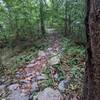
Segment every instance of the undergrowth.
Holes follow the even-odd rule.
[[[62,66],[64,71],[65,71],[66,75],[67,78],[68,75],[72,77],[71,78],[70,89],[68,90],[72,89],[70,90],[75,91],[77,90],[79,94],[80,95],[82,91],[83,82],[84,78],[85,66],[85,47],[81,46],[83,45],[78,45],[74,43],[74,42],[69,39],[63,38],[63,39],[61,43],[62,48],[63,46],[63,51],[61,61]]]
[[[11,74],[15,74],[15,73],[19,67],[23,67],[32,60],[36,58],[39,50],[44,50],[47,45],[47,44],[44,39],[45,38],[42,38],[36,41],[31,43],[31,46],[28,46],[30,45],[23,43],[25,44],[16,45],[16,47],[11,48],[13,47],[6,47],[1,49],[2,53],[1,52],[1,57],[3,66],[9,70],[10,70]],[[3,72],[2,70],[1,72]]]

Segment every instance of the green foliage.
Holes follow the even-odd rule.
[[[65,79],[65,74],[64,70],[63,70],[61,65],[59,64],[52,66],[57,70],[58,74],[58,81],[60,81]]]
[[[84,62],[85,62],[84,58],[85,60],[85,48],[83,46],[75,44],[72,40],[68,39],[65,38],[65,40],[64,38],[61,44],[64,49],[63,53],[65,54],[62,54],[68,56],[68,59],[65,59],[69,61],[67,62],[68,66],[70,66],[70,74],[72,75],[73,79],[78,80],[82,80],[83,78],[85,67],[84,69],[85,65]]]
[[[67,39],[63,37],[62,38],[61,46],[64,48],[64,53],[66,53],[72,57],[77,56],[83,57],[85,55],[85,51],[84,47],[77,45],[72,41],[83,43],[86,41],[86,37],[85,34],[84,29],[85,5],[85,0],[2,0],[0,4],[0,47],[5,47],[5,46],[12,49],[18,48],[19,53],[23,52],[25,50],[29,50],[26,52],[30,52],[30,54],[19,54],[13,53],[16,54],[16,55],[9,58],[9,64],[7,64],[11,67],[13,66],[10,63],[14,64],[14,67],[19,66],[24,63],[26,63],[33,59],[39,49],[43,49],[48,45],[42,43],[44,38],[44,35],[42,30],[40,29],[49,28],[53,28],[57,30],[57,31],[61,33],[61,36],[65,35],[65,29],[66,29],[68,34],[65,36],[71,39]],[[63,73],[60,65],[57,65],[55,66],[59,73],[59,80],[65,79],[64,78],[64,71]],[[77,63],[77,59],[72,58],[70,63],[76,66],[78,62]],[[48,84],[48,85],[52,85],[52,80],[50,80]],[[46,74],[50,75],[49,74],[52,72],[48,72],[48,70]],[[72,71],[74,74],[73,70]]]
[[[81,57],[85,56],[85,49],[82,45],[78,45],[76,44],[70,39],[63,38],[62,43],[61,44],[64,49],[64,53],[67,53],[68,55],[75,56],[81,56]]]
[[[44,71],[44,75],[45,73],[47,77],[48,75],[48,80],[45,82],[46,86],[53,86],[54,84],[54,78],[51,76],[53,76],[51,70],[52,72],[51,68],[47,67]],[[65,73],[60,64],[56,64],[58,65],[54,65],[53,68],[57,71],[58,77],[57,81],[60,81],[65,79]]]
[[[20,49],[14,48],[13,50],[9,48],[4,48],[6,49],[2,50],[2,57],[1,55],[2,59],[2,62],[4,65],[5,66],[12,71],[10,72],[14,74],[18,68],[25,65],[35,58],[36,57],[38,52],[38,48],[35,48],[33,45],[33,47],[26,49],[22,50],[20,53],[16,51]]]
[[[73,78],[79,79],[83,79],[84,71],[84,67],[82,68],[78,68],[77,66],[73,66],[71,70],[71,75],[72,73]]]
[[[48,66],[44,71],[44,74],[46,74],[48,78],[49,79],[45,82],[46,86],[53,86],[53,82],[51,70]]]
[[[25,38],[27,35],[33,38],[37,35],[40,35],[41,31],[39,30],[44,27],[46,28],[51,27],[55,28],[59,31],[64,32],[65,28],[66,28],[68,33],[74,41],[83,43],[86,42],[86,36],[84,30],[84,26],[85,8],[84,10],[85,5],[85,1],[83,0],[27,0],[29,1],[25,0],[14,0],[16,1],[10,0],[5,0],[0,3],[0,34],[1,38],[6,40],[6,44],[14,38],[17,39],[21,37]],[[65,22],[68,25],[66,26],[65,27]],[[42,8],[44,9],[39,9]],[[42,24],[44,25],[39,25]]]
[[[0,15],[3,15],[1,16],[0,17],[0,23],[1,21],[0,25],[2,26],[2,32],[0,32],[0,34],[2,34],[1,36],[8,40],[9,41],[11,41],[13,38],[18,39],[21,37],[26,38],[24,37],[28,35],[32,37],[30,38],[34,38],[35,34],[37,34],[37,35],[41,32],[38,32],[39,28],[38,30],[39,24],[39,7],[35,0],[33,2],[32,0],[26,1],[28,0],[23,1],[15,0],[17,1],[5,0],[5,1],[2,1],[1,5],[0,3],[0,7],[3,9],[0,13]]]
[[[73,56],[78,56],[76,55],[81,56],[85,55],[85,51],[84,47],[78,46],[74,46],[76,47],[72,47],[68,50],[68,54],[69,54]]]

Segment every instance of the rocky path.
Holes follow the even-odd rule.
[[[3,99],[0,99],[1,100],[77,100],[76,96],[67,97],[66,90],[67,90],[70,83],[71,78],[69,77],[65,77],[66,75],[63,70],[60,64],[60,59],[62,55],[62,49],[60,46],[60,42],[59,38],[60,38],[58,35],[53,33],[54,34],[49,33],[51,34],[48,34],[48,41],[49,47],[46,49],[41,51],[41,50],[38,51],[38,55],[37,58],[36,58],[26,65],[18,70],[16,74],[17,82],[13,83],[9,85],[3,85],[5,84],[0,85],[0,96],[5,95]],[[8,94],[7,95],[4,93],[8,92]]]
[[[60,63],[61,50],[59,49],[61,48],[59,42],[58,38],[56,34],[49,34],[49,37],[48,42],[50,45],[50,47],[43,51],[39,51],[38,53],[38,57],[34,60],[33,60],[28,64],[22,68],[20,68],[16,75],[18,82],[14,83],[8,86],[4,85],[0,85],[0,89],[2,92],[4,88],[7,88],[8,92],[9,90],[10,92],[6,99],[9,100],[62,100],[64,99],[59,90],[64,91],[65,89],[65,88],[64,84],[69,82],[67,80],[59,81],[56,85],[57,88],[55,89],[49,86],[43,86],[44,82],[46,81],[48,82],[50,77],[51,77],[53,81],[57,80],[59,78],[59,74],[55,68],[53,68],[53,66]],[[49,78],[43,71],[46,71],[47,67],[49,69],[51,73]],[[36,93],[36,95],[32,95],[35,93]],[[1,93],[0,93],[1,96],[3,94]]]

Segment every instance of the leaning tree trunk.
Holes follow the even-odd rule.
[[[85,22],[86,26],[87,40],[87,60],[86,64],[85,77],[84,92],[84,94],[82,100],[100,100],[100,0],[87,0],[87,9],[86,24]]]

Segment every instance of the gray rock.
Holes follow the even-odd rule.
[[[38,94],[34,96],[33,95],[33,100],[38,100]]]
[[[44,74],[42,74],[36,77],[37,81],[46,80],[47,78],[48,77]]]
[[[31,81],[25,80],[20,80],[20,84],[29,84],[30,82]]]
[[[13,84],[9,86],[8,87],[9,90],[14,91],[18,88],[19,84]]]
[[[7,85],[0,85],[0,90],[3,90],[6,86]]]
[[[60,55],[61,54],[57,55],[48,60],[49,65],[54,65],[59,63],[60,61]]]
[[[17,71],[15,76],[18,78],[21,78],[19,77],[23,74],[19,72],[18,73]]]
[[[32,60],[30,63],[33,64],[31,63],[35,63],[35,60]]]
[[[65,91],[69,84],[69,80],[64,80],[59,83],[58,88],[61,92],[64,92]]]
[[[55,81],[56,80],[59,80],[59,76],[57,72],[54,76]]]
[[[40,50],[38,53],[38,56],[45,56],[46,55],[45,52]]]
[[[57,90],[55,90],[51,88],[46,88],[44,91],[40,92],[38,96],[38,100],[63,100],[63,98],[59,91]]]
[[[34,64],[29,64],[25,67],[34,67]]]
[[[37,82],[33,82],[32,87],[32,92],[34,92],[39,90],[38,83]]]
[[[26,96],[27,95],[22,95],[19,90],[16,90],[14,91],[9,95],[7,100],[29,100],[29,96],[28,95]]]

